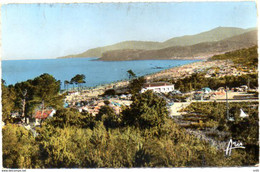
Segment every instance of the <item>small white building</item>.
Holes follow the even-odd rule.
[[[141,89],[141,93],[142,93],[148,90],[153,90],[155,92],[162,93],[166,93],[174,91],[174,84],[169,83],[165,82],[159,82],[155,83],[148,83],[144,84],[143,88]]]
[[[73,96],[78,95],[79,95],[79,92],[75,91],[70,91],[69,90],[68,95],[75,95]]]
[[[83,110],[86,111],[90,110],[85,106],[83,107],[78,108],[79,112],[83,112]]]

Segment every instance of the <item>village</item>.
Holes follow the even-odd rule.
[[[209,101],[221,101],[226,100],[226,90],[223,86],[216,90],[211,90],[210,88],[206,87],[199,90],[186,93],[182,93],[179,91],[174,89],[174,85],[164,82],[158,82],[154,83],[145,84],[141,92],[144,92],[148,90],[153,90],[157,94],[165,99],[167,103],[168,108],[171,109],[169,116],[177,115],[173,113],[173,112],[177,105],[188,104],[184,102],[193,102],[202,101],[200,102]],[[70,92],[66,99],[65,98],[66,103],[66,107],[75,108],[79,110],[80,112],[85,111],[94,115],[98,114],[100,108],[105,105],[105,100],[110,102],[109,106],[113,108],[116,114],[120,114],[122,106],[130,106],[131,102],[131,94],[124,94],[112,96],[99,96],[95,98],[91,97],[88,97],[86,93]],[[248,93],[249,89],[246,85],[241,85],[243,86],[233,88],[227,91],[228,96],[228,100],[234,101],[237,100],[244,100],[248,101],[257,99],[253,93]],[[167,94],[178,95],[180,97],[185,96],[185,99],[182,98],[178,99],[179,98],[173,99],[167,98]],[[249,90],[253,92],[253,89]]]
[[[252,72],[256,71],[256,69],[253,71],[252,69],[248,69],[248,68],[241,65],[234,65],[233,61],[227,60],[229,61],[223,60],[215,60],[213,61],[202,61],[191,64],[186,65],[162,71],[153,75],[149,76],[147,76],[146,80],[156,80],[166,78],[166,79],[171,78],[175,79],[176,80],[184,78],[190,76],[195,73],[204,72],[206,73],[205,77],[207,78],[214,77],[218,78],[226,76],[240,76],[244,74],[252,73]]]
[[[199,90],[183,93],[178,90],[176,90],[174,84],[167,82],[153,82],[159,79],[168,78],[181,79],[185,77],[190,76],[195,73],[206,71],[205,77],[215,77],[217,78],[225,76],[239,76],[245,74],[252,73],[252,70],[249,70],[245,67],[241,68],[244,70],[237,70],[234,66],[234,64],[230,61],[227,62],[222,60],[217,61],[209,61],[197,62],[194,64],[190,64],[166,70],[160,72],[155,74],[146,76],[145,78],[147,82],[143,86],[141,93],[142,93],[148,90],[152,90],[156,93],[163,97],[166,101],[170,111],[170,116],[175,114],[173,109],[175,109],[177,104],[183,104],[184,102],[201,101],[221,101],[226,100],[226,88],[229,101],[230,100],[248,100],[257,99],[254,93],[258,91],[257,88],[250,88],[246,85],[241,85],[240,87],[228,88],[220,87],[216,90],[206,87]],[[109,106],[113,108],[117,114],[121,111],[121,106],[130,106],[131,102],[131,95],[128,91],[127,87],[130,81],[125,81],[115,84],[111,84],[104,87],[99,87],[95,89],[91,90],[86,90],[81,92],[77,91],[69,91],[65,99],[66,107],[71,107],[79,109],[79,111],[85,110],[95,115],[99,112],[100,107],[104,105],[104,100],[109,100],[110,102]],[[106,90],[115,90],[115,96],[109,96],[105,95]],[[168,94],[174,95],[178,95],[179,98],[172,99],[167,96]]]
[[[177,116],[181,115],[181,110],[193,102],[220,102],[228,100],[231,101],[246,101],[257,100],[258,98],[256,94],[258,88],[250,88],[246,85],[241,85],[240,87],[228,88],[220,87],[214,91],[212,88],[206,87],[199,90],[194,90],[183,93],[175,88],[175,85],[168,82],[156,81],[159,79],[167,78],[180,79],[191,75],[195,73],[206,72],[205,77],[211,77],[236,76],[253,72],[245,68],[241,71],[236,69],[231,62],[223,61],[202,61],[162,71],[158,73],[146,76],[145,75],[146,83],[142,86],[141,93],[151,90],[161,97],[166,100],[169,113],[169,116]],[[131,81],[121,81],[123,82],[114,83],[90,89],[76,89],[63,92],[66,95],[64,101],[64,107],[77,109],[80,112],[86,112],[94,116],[98,114],[101,107],[107,105],[111,107],[117,115],[122,111],[122,107],[131,105],[132,101],[131,100],[132,95],[130,94],[128,86]],[[48,118],[52,118],[55,114],[56,110],[50,107],[43,112],[41,110],[37,110],[33,116],[33,120],[25,119],[22,120],[26,127],[31,130],[37,126],[40,126],[43,121]],[[10,115],[14,119],[20,118],[20,113],[15,112]]]

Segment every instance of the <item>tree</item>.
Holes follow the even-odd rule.
[[[129,87],[131,95],[132,94],[136,94],[140,92],[143,87],[143,86],[146,81],[147,80],[143,77],[139,77],[139,78],[134,79],[130,82]]]
[[[128,70],[127,72],[129,77],[129,80],[136,77],[136,75],[132,70]]]
[[[2,89],[2,121],[7,122],[11,122],[11,113],[15,108],[15,104],[16,96],[15,91],[13,87],[9,87],[9,88],[3,84],[5,83],[3,79],[1,85]]]
[[[65,80],[64,83],[64,89],[68,90],[68,85],[71,83],[67,80]]]
[[[123,113],[123,121],[128,125],[132,125],[136,126],[140,128],[146,128],[159,127],[164,124],[166,119],[168,115],[168,113],[165,100],[164,99],[159,97],[150,90],[149,90],[144,93],[140,94],[136,94],[138,95],[132,97],[132,101],[133,101],[130,107],[130,109],[126,109]]]
[[[79,86],[81,86],[79,85],[85,83],[85,75],[83,74],[79,74],[75,75],[71,80],[70,83],[72,83],[74,85],[75,84]]]
[[[105,91],[103,95],[104,96],[114,96],[116,93],[117,92],[113,89],[109,89]]]
[[[114,111],[110,106],[106,105],[104,107],[103,105],[99,111],[99,112],[96,116],[96,120],[99,121],[103,121],[103,123],[107,130],[109,129],[107,128],[117,128],[120,124],[120,120],[118,115],[116,115]]]
[[[87,116],[83,116],[78,110],[74,109],[70,109],[62,108],[57,110],[55,115],[54,117],[47,120],[46,121],[46,125],[50,125],[54,127],[57,127],[62,128],[74,126],[80,128],[84,127],[84,121]]]
[[[63,96],[61,95],[59,95],[60,87],[60,81],[58,81],[52,76],[48,74],[44,74],[40,76],[35,78],[32,82],[34,94],[33,100],[36,105],[40,105],[41,107],[42,114],[43,114],[46,108],[48,107],[57,108],[55,109],[63,107]]]
[[[3,143],[3,166],[6,168],[39,168],[41,165],[39,158],[38,160],[39,154],[39,150],[34,138],[33,137],[29,131],[20,126],[13,124],[6,124],[8,125],[4,126],[2,131],[3,133]]]
[[[75,168],[90,167],[89,156],[90,158],[89,152],[93,147],[89,140],[93,132],[89,129],[84,129],[78,128],[74,126],[62,128],[57,127],[57,128],[48,125],[44,125],[40,129],[38,139],[39,144],[41,148],[41,154],[40,158],[42,159],[45,168]]]
[[[30,115],[34,113],[35,108],[41,106],[42,114],[43,114],[46,109],[46,108],[50,107],[55,108],[59,108],[63,106],[63,96],[59,94],[60,88],[60,81],[58,81],[52,76],[48,74],[44,74],[32,80],[28,80],[20,83],[15,84],[13,88],[15,91],[16,98],[14,102],[15,102],[15,106],[13,110],[18,110],[22,115],[22,117],[31,117]]]
[[[18,95],[20,99],[20,102],[21,106],[20,104],[22,111],[22,117],[26,117],[25,112],[26,106],[28,102],[28,96],[29,98],[28,91],[30,88],[28,87],[32,87],[31,86],[29,82],[23,82],[19,85],[18,83],[16,86],[17,95]]]
[[[95,128],[96,122],[96,117],[91,114],[87,112],[82,112],[81,114],[83,118],[82,123],[82,128],[89,128],[93,130],[94,126]]]
[[[31,117],[29,114],[33,111],[34,105],[35,105],[33,101],[34,93],[35,93],[34,90],[32,83],[32,80],[28,80],[23,82],[15,84],[14,88],[17,96],[17,98],[15,102],[16,104],[16,108],[18,108],[22,115],[22,117],[28,118],[26,117]]]

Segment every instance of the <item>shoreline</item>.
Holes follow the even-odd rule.
[[[168,79],[172,78],[173,79],[180,79],[209,68],[223,66],[227,65],[231,65],[231,63],[226,64],[226,61],[222,60],[215,60],[211,61],[204,60],[200,61],[197,61],[187,64],[163,70],[155,73],[149,74],[144,76],[147,82],[152,82],[159,79],[164,79],[164,78]],[[120,81],[103,85],[99,85],[95,88],[87,89],[83,89],[81,95],[68,95],[65,99],[65,100],[72,101],[79,98],[82,99],[89,97],[97,97],[102,94],[108,89],[121,88],[127,87],[128,83],[129,85],[129,80],[123,80],[125,81]]]
[[[105,87],[109,87],[120,84],[121,87],[122,84],[125,85],[125,83],[129,83],[129,80],[128,79],[124,79],[126,80],[114,81],[109,83],[103,84],[99,84],[94,86],[88,87],[89,89],[84,88],[83,91],[86,90],[100,89],[102,86],[102,88]],[[194,61],[190,63],[181,65],[178,65],[167,69],[163,69],[163,70],[148,74],[142,76],[144,77],[145,77],[145,78],[156,74],[167,70],[180,67],[199,62],[206,61],[206,59],[201,60],[199,59],[194,59]],[[193,60],[191,59],[162,59],[165,60]],[[146,61],[144,60],[130,60],[133,61]],[[77,91],[77,88],[74,89],[76,90],[67,90],[70,91]],[[93,61],[98,61],[98,59],[93,59]],[[115,62],[113,61],[103,61],[106,62]],[[159,59],[158,59],[158,60],[162,61]],[[140,77],[142,77],[141,75]]]
[[[221,65],[224,65],[225,61],[221,60],[216,60],[212,61],[202,60],[204,61],[199,61],[176,67],[170,68],[148,76],[145,78],[149,81],[150,80],[162,79],[165,78],[169,78],[180,79],[191,75],[194,73],[205,70],[206,69],[214,67],[217,67]]]
[[[149,59],[151,58],[145,59],[128,59],[116,60],[112,60],[114,59],[110,60],[102,59],[102,57],[100,57],[95,60],[96,61],[110,62],[114,62],[129,61],[138,61],[153,60],[206,60],[208,59],[203,57],[201,58],[195,58],[197,57],[193,58],[195,57],[187,58],[183,58],[179,57],[173,58],[167,58],[157,59],[159,58],[151,59],[153,58]]]

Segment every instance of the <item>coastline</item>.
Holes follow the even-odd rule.
[[[225,60],[216,60],[212,61],[202,60],[204,61],[199,61],[184,65],[167,69],[151,75],[149,75],[145,78],[149,81],[150,79],[150,81],[158,79],[169,78],[179,79],[184,78],[193,74],[197,72],[199,72],[209,68],[229,65],[233,64],[229,62],[227,65]]]
[[[195,61],[195,62],[167,69],[154,73],[146,75],[143,77],[148,81],[146,82],[151,82],[155,81],[159,79],[167,78],[180,79],[209,68],[223,66],[227,65],[231,65],[231,63],[227,64],[226,65],[226,61],[222,60],[218,60],[210,61],[204,60],[202,61]],[[128,83],[129,85],[129,80],[123,80],[125,81],[120,81],[103,85],[100,85],[95,88],[82,90],[81,95],[68,95],[65,100],[70,101],[83,99],[89,97],[96,97],[99,95],[103,94],[107,89],[120,88],[127,87]]]

